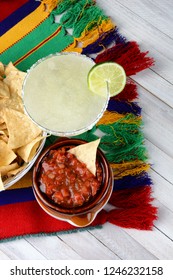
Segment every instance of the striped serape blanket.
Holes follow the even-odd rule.
[[[95,134],[96,129],[104,132],[99,147],[106,152],[106,156],[112,168],[114,176],[114,189],[109,203],[116,207],[108,211],[102,210],[90,227],[101,226],[107,221],[117,226],[142,230],[152,230],[154,222],[157,217],[157,208],[153,206],[152,181],[149,175],[150,167],[142,129],[143,124],[141,114],[141,109],[138,103],[138,88],[131,76],[154,65],[153,59],[148,56],[148,52],[142,52],[137,42],[127,40],[119,31],[115,23],[104,12],[94,0],[45,0],[39,1],[29,0],[0,1],[0,60],[3,64],[7,64],[11,61],[19,70],[26,71],[39,59],[53,53],[60,52],[77,52],[89,56],[97,63],[108,61],[118,62],[125,70],[127,77],[126,86],[120,94],[110,99],[107,110],[103,116],[93,129],[75,137],[89,141],[99,138]],[[58,232],[75,231],[75,227],[63,221],[59,221],[46,214],[40,207],[36,201],[32,189],[32,169],[17,183],[8,189],[0,193],[0,240],[5,240],[26,235],[41,234],[53,234]],[[52,143],[57,139],[54,135],[47,139],[46,146]]]

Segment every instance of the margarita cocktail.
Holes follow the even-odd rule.
[[[93,60],[83,55],[75,53],[57,53],[59,54],[52,55],[40,60],[35,64],[31,68],[28,72],[23,85],[23,99],[25,110],[32,120],[44,130],[52,134],[60,136],[68,136],[77,135],[92,128],[94,125],[102,116],[107,107],[109,96],[106,92],[104,96],[100,96],[91,92],[88,87],[87,78],[88,73],[95,64]]]

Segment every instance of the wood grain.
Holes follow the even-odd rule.
[[[85,259],[112,259],[116,260],[120,259],[129,260],[164,259],[169,260],[173,259],[173,160],[173,52],[173,1],[167,0],[145,0],[141,1],[137,0],[97,0],[98,5],[116,22],[119,27],[119,31],[130,40],[135,40],[139,43],[142,50],[150,50],[149,54],[155,58],[155,66],[148,70],[142,72],[135,76],[131,77],[138,84],[139,96],[138,102],[143,109],[142,113],[144,125],[143,130],[150,161],[152,165],[150,175],[153,181],[153,195],[155,198],[155,203],[159,208],[159,216],[153,231],[141,231],[130,229],[121,229],[107,222],[103,227],[76,233],[37,237],[26,237],[18,240],[6,242],[0,244],[0,259],[56,259],[67,260],[72,259],[76,260]]]

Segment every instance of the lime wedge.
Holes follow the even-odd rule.
[[[98,64],[97,64],[92,67],[88,74],[87,80],[89,89],[94,93],[102,96],[106,94],[107,90],[109,90],[110,97],[114,96],[118,94],[124,89],[126,82],[126,74],[122,66],[116,63],[112,62],[106,62]]]

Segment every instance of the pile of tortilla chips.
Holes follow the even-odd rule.
[[[24,114],[22,99],[21,95],[22,91],[22,86],[26,73],[20,71],[10,63],[5,67],[1,62],[0,64],[0,190],[4,189],[4,184],[7,179],[15,175],[25,168],[34,156],[36,152],[41,140],[43,139],[42,132],[30,119],[29,117]]]

